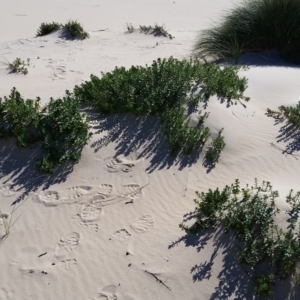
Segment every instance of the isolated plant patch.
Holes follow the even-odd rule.
[[[77,39],[84,39],[89,38],[89,34],[84,30],[82,26],[79,22],[70,20],[70,21],[67,22],[63,27],[70,35],[72,38]]]
[[[127,23],[126,26],[126,33],[132,33],[138,30],[140,33],[148,34],[152,35],[156,37],[166,37],[170,39],[174,39],[174,35],[173,37],[167,30],[164,25],[160,25],[162,26],[156,24],[153,26],[147,26],[141,25],[140,24],[139,29],[136,29],[131,23]]]
[[[78,162],[81,156],[81,152],[82,148],[87,142],[90,137],[88,120],[80,114],[79,107],[79,103],[75,101],[68,95],[62,99],[52,100],[41,110],[39,105],[40,99],[32,100],[24,100],[14,87],[9,97],[4,97],[3,101],[0,97],[0,138],[5,138],[12,137],[16,138],[17,145],[21,147],[26,147],[37,142],[41,142],[42,152],[43,150],[42,158],[38,158],[36,163],[38,168],[44,172],[48,173],[52,173],[56,166],[68,161],[73,162]]]
[[[63,25],[56,22],[51,22],[53,23],[42,23],[37,31],[36,37],[47,35],[62,28],[63,26]]]
[[[237,73],[238,69],[231,67],[222,67],[211,65],[204,65],[197,61],[178,60],[172,57],[168,59],[158,59],[149,66],[133,66],[127,70],[123,67],[117,68],[112,72],[102,73],[102,78],[92,75],[90,80],[74,88],[74,98],[82,103],[90,104],[102,113],[123,113],[130,112],[139,115],[156,115],[160,120],[165,138],[170,143],[172,154],[177,154],[181,151],[189,154],[203,145],[209,136],[209,130],[203,126],[203,119],[195,129],[189,126],[185,110],[188,106],[197,104],[202,101],[207,102],[211,96],[216,95],[230,101],[234,99],[238,100],[242,99],[246,101],[250,100],[242,95],[247,87],[247,80],[239,77]]]
[[[202,193],[196,192],[197,196],[195,200],[196,206],[194,214],[196,222],[190,227],[183,223],[179,226],[189,234],[197,233],[207,229],[222,229],[225,234],[231,232],[237,243],[237,252],[233,254],[236,260],[242,264],[246,270],[247,274],[253,279],[256,293],[260,296],[270,296],[276,281],[289,279],[291,275],[298,277],[296,266],[300,259],[300,241],[298,220],[300,209],[300,192],[291,191],[287,197],[287,203],[290,204],[290,209],[285,212],[291,217],[287,220],[287,228],[285,231],[275,224],[274,218],[280,211],[276,205],[276,200],[279,196],[278,192],[274,190],[270,182],[263,182],[260,186],[256,179],[254,186],[241,188],[238,179],[234,184],[227,186],[222,190],[210,190],[206,193]]]
[[[29,72],[28,71],[27,67],[30,66],[30,59],[28,58],[26,62],[20,58],[16,58],[12,63],[8,62],[4,63],[7,67],[7,68],[10,72],[11,73],[21,73],[21,74],[25,75]]]
[[[142,26],[140,25],[139,31],[142,33],[146,34],[150,34],[156,36],[161,36],[166,37],[170,39],[171,39],[175,38],[166,30],[165,26],[161,25],[161,26],[156,24],[153,26]]]

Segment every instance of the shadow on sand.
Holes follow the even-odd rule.
[[[161,133],[160,125],[156,117],[152,116],[144,117],[138,117],[130,114],[118,115],[108,115],[104,116],[88,110],[88,115],[96,134],[101,134],[105,135],[104,137],[99,139],[91,145],[95,152],[106,146],[110,143],[116,143],[115,154],[117,156],[122,154],[126,156],[134,152],[138,153],[137,159],[142,158],[148,158],[150,161],[146,171],[150,173],[158,169],[170,168],[172,166],[177,166],[179,170],[192,165],[198,161],[202,149],[191,155],[186,156],[181,154],[176,159],[170,155],[170,147],[164,139]]]
[[[276,282],[273,297],[259,297],[254,294],[254,285],[252,279],[253,274],[250,268],[239,263],[233,258],[238,249],[238,245],[231,233],[224,233],[224,229],[220,228],[209,230],[204,230],[195,234],[185,234],[176,241],[171,243],[168,248],[171,249],[182,243],[187,247],[195,247],[197,252],[199,252],[199,260],[201,260],[201,252],[209,242],[214,248],[209,259],[191,267],[191,274],[194,282],[206,280],[211,280],[215,260],[218,255],[222,256],[222,266],[215,267],[221,270],[217,276],[216,284],[214,292],[210,296],[209,300],[228,300],[226,299],[243,300],[266,299],[281,300],[285,299],[294,300],[299,299],[300,295],[300,287],[288,280],[285,282]],[[194,212],[184,215],[184,221],[195,220],[196,214]],[[218,259],[218,264],[220,263]]]
[[[35,157],[40,156],[41,150],[37,147],[21,149],[17,146],[14,139],[8,139],[6,140],[0,140],[0,155],[1,159],[0,164],[0,179],[4,178],[1,184],[11,183],[14,190],[18,191],[22,191],[21,195],[15,199],[12,205],[18,203],[28,197],[30,193],[34,192],[43,186],[44,190],[48,188],[53,184],[64,182],[68,174],[72,173],[73,167],[71,164],[66,164],[59,166],[52,176],[43,175],[35,166]]]
[[[299,128],[298,128],[292,124],[288,123],[284,118],[283,116],[277,115],[279,116],[274,116],[275,122],[275,126],[280,124],[281,126],[279,130],[279,134],[276,138],[277,143],[281,142],[285,143],[285,148],[283,149],[273,144],[273,146],[281,150],[283,154],[293,155],[298,161],[297,155],[293,153],[296,152],[300,150],[300,132]]]

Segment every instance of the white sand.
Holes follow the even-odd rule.
[[[229,107],[212,98],[208,108],[211,114],[207,122],[214,136],[223,126],[227,145],[215,169],[210,172],[202,165],[203,152],[197,162],[191,163],[176,161],[167,156],[167,146],[156,133],[151,118],[143,123],[134,117],[109,118],[103,121],[93,121],[94,136],[83,151],[82,160],[71,170],[60,170],[50,179],[35,171],[32,159],[35,149],[18,150],[13,141],[0,141],[0,206],[3,213],[10,214],[14,201],[21,200],[13,217],[14,224],[9,235],[0,245],[0,300],[7,299],[117,299],[132,300],[165,299],[195,300],[210,299],[252,299],[253,289],[245,290],[249,278],[225,252],[227,243],[212,239],[206,241],[193,237],[186,238],[178,226],[185,214],[193,210],[195,190],[204,191],[231,183],[238,177],[242,183],[252,184],[255,178],[271,181],[281,195],[277,206],[286,208],[284,195],[291,189],[299,190],[300,153],[298,137],[298,149],[291,154],[283,153],[284,149],[297,142],[297,137],[278,142],[282,124],[274,126],[274,120],[265,116],[266,108],[276,109],[280,105],[292,105],[299,101],[300,87],[299,82],[300,70],[291,66],[254,66],[240,74],[249,78],[249,87],[245,94],[251,98],[245,109],[240,103]],[[31,0],[27,1],[11,0],[1,4],[0,21],[2,30],[0,37],[0,61],[31,58],[29,75],[9,74],[4,65],[0,71],[0,97],[7,96],[14,85],[24,97],[40,96],[44,104],[52,97],[62,97],[65,91],[88,79],[91,73],[98,75],[115,67],[146,64],[159,57],[184,57],[189,54],[198,30],[208,27],[224,9],[233,6],[232,1],[216,0],[212,1],[204,0],[147,1],[135,0],[118,1],[74,0],[54,1]],[[92,37],[88,40],[74,41],[59,39],[58,33],[38,38],[33,38],[41,22],[64,21],[77,18]],[[137,25],[164,24],[175,39],[157,38],[137,33],[124,34],[126,23]],[[0,221],[0,234],[4,234],[4,222]],[[277,299],[284,299],[282,295],[276,293]],[[281,285],[278,292],[288,288]],[[279,222],[287,217],[283,213]],[[297,299],[295,295],[285,299]],[[262,58],[258,58],[263,63],[267,62]]]

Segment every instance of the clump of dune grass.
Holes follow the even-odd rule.
[[[140,32],[143,33],[147,34],[151,34],[155,36],[161,36],[166,37],[170,39],[171,39],[175,38],[169,33],[165,27],[166,26],[160,25],[162,26],[155,24],[153,28],[153,26],[141,26],[140,24]]]
[[[30,59],[28,58],[26,62],[20,58],[16,58],[13,62],[9,62],[9,61],[3,63],[7,66],[7,68],[10,72],[11,73],[20,73],[24,75],[25,75],[29,72],[28,71],[27,67],[30,66]]]
[[[37,31],[36,37],[41,36],[47,35],[62,28],[63,25],[56,22],[51,22],[53,23],[42,23]]]
[[[154,26],[149,25],[151,26],[140,25],[139,28],[139,32],[141,33],[148,34],[146,35],[150,34],[154,36],[160,37],[161,36],[166,37],[170,39],[172,39],[174,38],[167,30],[164,25],[159,25],[155,24]],[[130,23],[127,23],[126,26],[126,33],[132,33],[138,30]]]
[[[69,20],[63,27],[70,35],[72,38],[77,39],[84,39],[89,38],[89,34],[85,31],[80,23],[76,21]]]
[[[300,63],[300,0],[247,0],[228,13],[220,24],[210,29],[200,32],[194,47],[194,55],[205,60],[233,60],[236,64],[241,54],[261,51],[275,49],[281,57],[296,63]]]

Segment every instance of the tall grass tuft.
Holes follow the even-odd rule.
[[[56,22],[51,22],[53,23],[42,23],[37,31],[36,37],[47,35],[62,28],[62,25]]]
[[[210,29],[201,31],[194,46],[194,55],[200,58],[218,60],[232,60],[237,64],[240,54],[275,49],[281,57],[296,63],[300,63],[300,0],[247,0],[239,5],[224,17],[223,21],[218,25]]]

